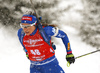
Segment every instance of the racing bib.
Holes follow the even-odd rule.
[[[55,53],[52,47],[47,44],[44,40],[40,34],[38,28],[37,31],[35,34],[36,35],[25,35],[23,39],[23,44],[28,52],[29,59],[32,61],[42,61],[53,56]]]

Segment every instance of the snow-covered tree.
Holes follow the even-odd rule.
[[[83,0],[84,7],[83,14],[83,18],[84,16],[83,21],[81,27],[81,35],[84,41],[85,41],[93,46],[98,47],[100,47],[100,28],[99,30],[100,26],[100,0]]]
[[[0,0],[0,23],[2,23],[2,24],[7,26],[10,25],[12,26],[12,24],[15,28],[19,26],[18,25],[20,22],[21,17],[26,11],[30,11],[31,10],[32,12],[33,9],[31,8],[33,8],[30,2],[30,0]],[[41,22],[44,22],[51,23],[54,18],[56,18],[54,15],[56,15],[56,12],[55,14],[52,12],[50,12],[50,9],[55,6],[58,2],[57,0],[50,0],[49,2],[46,0],[32,0],[34,4],[34,6],[36,9],[38,15],[41,16],[42,16],[43,20],[42,18],[43,21]],[[53,14],[54,14],[52,17],[50,16]]]

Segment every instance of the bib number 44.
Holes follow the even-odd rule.
[[[37,55],[41,55],[41,54],[38,49],[34,49],[36,50],[30,50],[32,54]]]

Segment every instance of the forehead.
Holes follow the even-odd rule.
[[[22,25],[30,25],[32,24],[22,23]]]

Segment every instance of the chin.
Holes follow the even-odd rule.
[[[25,33],[27,35],[31,35],[29,33]]]

